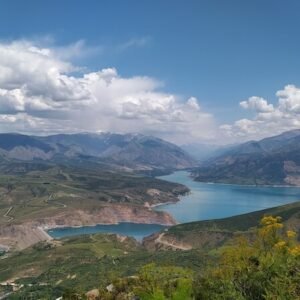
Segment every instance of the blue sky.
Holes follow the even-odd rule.
[[[85,68],[90,71],[96,71],[103,68],[116,68],[119,75],[126,78],[139,75],[154,78],[164,83],[163,91],[174,94],[186,99],[192,96],[197,98],[201,108],[206,113],[213,115],[216,125],[231,124],[246,117],[252,120],[260,113],[267,113],[248,105],[249,111],[238,104],[254,95],[268,100],[268,105],[272,104],[277,105],[276,92],[288,85],[300,86],[299,72],[300,68],[300,2],[291,0],[282,1],[270,0],[260,0],[242,1],[238,0],[176,1],[66,1],[32,1],[1,0],[0,5],[0,39],[5,43],[22,40],[28,40],[39,45],[43,43],[51,47],[63,47],[84,40],[84,45],[80,51],[85,51],[87,55],[72,56],[72,63]]]

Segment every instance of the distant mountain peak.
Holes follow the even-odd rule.
[[[84,157],[91,159],[105,161],[112,164],[126,166],[135,169],[181,169],[195,166],[196,162],[183,150],[179,147],[173,144],[158,138],[137,133],[128,133],[124,134],[104,132],[98,133],[85,133],[82,132],[74,134],[58,134],[46,136],[30,136],[18,134],[0,134],[0,155],[9,158],[23,160],[41,159],[44,160],[54,160],[58,158],[69,159],[81,159]]]

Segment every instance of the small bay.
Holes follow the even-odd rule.
[[[50,236],[57,239],[69,236],[73,236],[86,234],[105,233],[112,233],[119,234],[125,236],[129,236],[133,237],[137,240],[142,240],[146,236],[165,228],[165,226],[156,224],[144,224],[134,223],[120,222],[122,223],[115,224],[101,225],[91,226],[73,227],[69,227],[55,228],[47,231]]]

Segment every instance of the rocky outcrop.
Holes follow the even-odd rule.
[[[38,224],[30,223],[24,224],[12,224],[4,225],[0,227],[0,244],[5,246],[12,251],[17,250],[21,250],[28,247],[41,241],[51,240],[52,238],[41,228],[36,225]]]
[[[54,216],[28,221],[21,224],[9,224],[0,226],[0,244],[7,246],[12,250],[21,250],[41,241],[52,239],[43,229],[47,229],[59,227],[86,226],[91,226],[99,224],[115,224],[119,222],[127,222],[151,224],[173,225],[177,223],[169,214],[164,212],[154,211],[146,207],[128,205],[116,204],[108,204],[101,207],[88,210],[78,209],[70,209],[66,211],[62,211]]]
[[[140,206],[117,204],[108,204],[97,208],[82,210],[84,209],[71,209],[66,212],[63,211],[51,217],[47,217],[34,221],[40,226],[58,227],[65,226],[81,226],[101,224],[115,224],[119,222],[124,222],[143,223],[152,224],[173,225],[177,223],[170,214],[164,212],[156,211]]]

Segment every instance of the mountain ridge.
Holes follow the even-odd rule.
[[[46,136],[31,136],[13,133],[4,133],[0,135],[0,155],[2,159],[12,159],[24,161],[39,160],[53,160],[61,158],[68,159],[89,159],[106,161],[116,165],[127,167],[130,169],[152,170],[153,169],[182,169],[195,166],[196,162],[191,156],[179,147],[171,143],[155,137],[139,134],[93,133],[61,134]]]
[[[266,138],[259,141],[250,141],[231,148],[227,151],[219,156],[211,159],[203,163],[200,167],[195,169],[192,174],[196,181],[223,183],[250,184],[251,185],[283,185],[300,186],[300,130],[292,130],[276,136]]]

